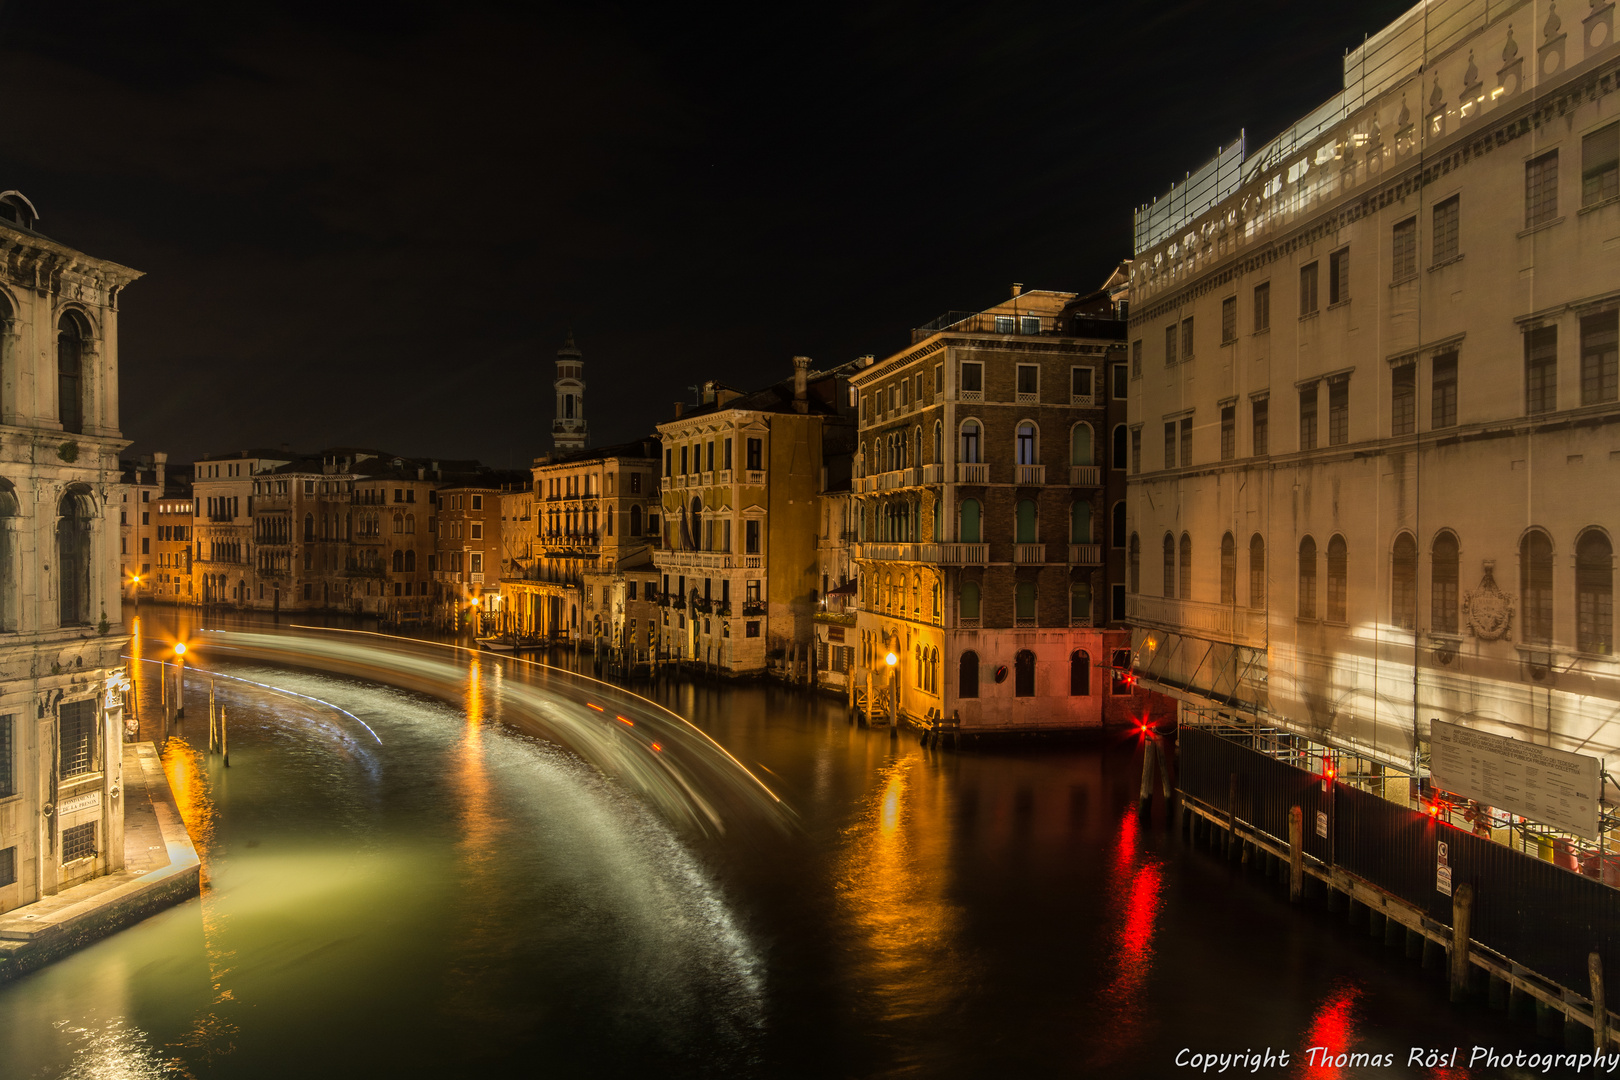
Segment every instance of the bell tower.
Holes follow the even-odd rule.
[[[587,441],[587,431],[583,401],[585,388],[582,356],[570,331],[563,346],[558,350],[554,383],[556,398],[553,438],[554,450],[560,454],[585,449]]]

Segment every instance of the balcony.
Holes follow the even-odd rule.
[[[1038,392],[1017,391],[1016,396],[1016,402],[1020,404],[1039,404],[1039,396]]]
[[[964,390],[958,391],[958,400],[969,402],[979,402],[984,400],[982,390]]]
[[[940,464],[929,464],[921,467],[921,483],[925,485],[943,483],[946,475],[944,466]]]
[[[756,569],[762,567],[762,557],[759,553],[749,554],[683,550],[660,552],[657,562],[660,566],[718,569]]]
[[[1016,465],[1016,483],[1022,486],[1041,486],[1045,484],[1045,465],[1024,465]]]
[[[1068,562],[1075,565],[1092,566],[1102,565],[1101,545],[1089,543],[1072,543],[1068,545],[1069,551]]]
[[[959,617],[956,622],[957,628],[964,629],[980,629],[981,619],[977,616],[972,617]]]
[[[1021,564],[1040,564],[1045,563],[1046,544],[1034,544],[1020,543],[1014,545],[1014,562]]]
[[[750,469],[745,471],[743,483],[754,485],[764,485],[766,481],[766,475],[764,470],[758,469]]]
[[[988,463],[958,463],[956,482],[967,484],[983,484],[988,483]]]
[[[1069,483],[1072,486],[1096,487],[1101,485],[1100,466],[1094,465],[1071,465]]]
[[[912,543],[865,543],[860,546],[858,559],[878,561],[922,561],[921,549],[926,546]]]
[[[733,481],[733,470],[729,469],[722,469],[715,474],[716,482],[722,485],[730,485]]]
[[[1079,394],[1071,393],[1071,406],[1095,407],[1096,402],[1095,394]]]
[[[700,482],[702,486],[713,486],[715,482],[715,472],[712,470],[701,472],[701,478]]]
[[[934,557],[930,560],[949,565],[985,565],[988,560],[988,543],[942,543],[924,546],[934,549],[931,553]]]

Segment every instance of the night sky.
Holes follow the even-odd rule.
[[[38,206],[45,235],[146,272],[121,298],[123,428],[133,454],[166,448],[175,460],[251,446],[374,446],[400,453],[521,467],[549,446],[551,360],[570,326],[585,356],[593,444],[644,434],[706,377],[749,389],[789,375],[794,353],[824,365],[902,347],[911,328],[948,309],[981,309],[1006,295],[1006,286],[1092,290],[1130,250],[1131,213],[1246,128],[1252,150],[1338,90],[1342,54],[1410,4],[1276,2],[980,4],[894,2],[707,8],[686,5],[288,4],[0,0],[0,189],[19,188]]]

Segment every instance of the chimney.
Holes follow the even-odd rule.
[[[809,357],[801,356],[795,356],[793,360],[794,372],[794,411],[801,414],[807,413],[808,409],[807,394],[807,378],[809,366],[811,361]]]
[[[677,400],[674,402],[675,410],[675,418],[679,419],[684,415],[684,400]]]
[[[1015,282],[1011,284],[1011,297],[1016,298],[1021,295],[1023,288],[1023,284]]]
[[[165,488],[165,480],[167,456],[166,452],[154,452],[152,456],[155,470],[155,482],[160,499]]]
[[[716,398],[716,384],[714,380],[706,380],[702,386],[702,393],[701,400],[704,405],[715,403]]]

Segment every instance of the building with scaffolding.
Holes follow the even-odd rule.
[[[1341,93],[1253,154],[1240,139],[1162,200],[1138,210],[1132,274],[1128,598],[1134,663],[1145,683],[1181,699],[1183,720],[1274,731],[1273,752],[1359,776],[1402,803],[1428,790],[1434,721],[1586,758],[1620,758],[1620,663],[1614,650],[1613,551],[1620,520],[1620,62],[1611,3],[1557,12],[1551,4],[1437,0],[1416,7],[1345,56]],[[1607,810],[1574,832],[1514,809],[1435,793],[1440,806],[1483,831],[1594,875],[1614,821]]]

